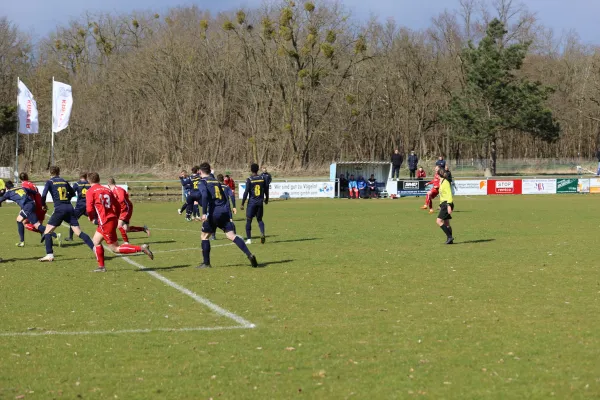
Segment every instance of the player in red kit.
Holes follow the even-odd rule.
[[[116,197],[110,189],[104,187],[99,184],[100,180],[98,173],[93,172],[88,174],[88,181],[92,184],[86,194],[86,210],[90,221],[97,219],[98,223],[98,227],[96,232],[93,237],[94,251],[98,264],[98,268],[93,272],[105,272],[104,253],[102,242],[105,241],[108,248],[115,253],[124,254],[144,253],[153,259],[153,254],[146,243],[140,246],[128,244],[118,245],[117,230],[120,215],[122,211],[119,203]]]
[[[224,178],[223,183],[230,188],[233,194],[233,197],[235,197],[235,181],[228,175],[230,174],[226,174]]]
[[[436,198],[439,194],[440,180],[438,173],[439,167],[436,165],[433,180],[427,183],[427,185],[432,184],[433,188],[429,191],[426,196],[425,203],[420,209],[429,209],[430,214],[434,212],[433,209],[432,200]]]
[[[46,212],[42,206],[42,201],[41,196],[35,184],[29,181],[28,173],[23,172],[19,174],[19,178],[21,181],[21,186],[24,188],[29,190],[35,193],[29,195],[35,203],[35,212],[39,222],[42,224],[45,218]],[[25,228],[30,231],[38,233],[38,231],[33,224],[29,223],[28,221],[24,221]]]
[[[150,235],[150,231],[147,226],[140,227],[136,226],[128,226],[133,212],[133,205],[126,190],[117,186],[113,177],[108,180],[108,188],[112,191],[120,206],[121,212],[118,218],[118,229],[126,245],[129,242],[127,232],[146,232],[149,238]]]

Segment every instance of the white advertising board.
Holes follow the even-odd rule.
[[[556,179],[522,179],[522,194],[557,194],[557,183]]]
[[[453,182],[454,188],[454,195],[460,196],[461,195],[467,195],[471,196],[482,195],[487,195],[487,180],[456,180]]]
[[[335,182],[272,182],[269,187],[269,199],[288,198],[334,198],[335,194]],[[242,199],[246,186],[246,182],[239,184],[238,198]]]

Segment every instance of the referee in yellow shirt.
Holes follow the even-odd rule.
[[[447,178],[447,172],[442,169],[441,168],[438,174],[442,179],[440,186],[440,211],[437,218],[437,223],[447,236],[446,245],[453,244],[454,240],[450,223],[451,215],[454,207],[451,183]]]

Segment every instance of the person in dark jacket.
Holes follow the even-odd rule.
[[[372,173],[371,175],[367,182],[369,191],[369,197],[372,198],[376,198],[378,197],[377,190],[377,183],[376,179]]]
[[[597,176],[600,176],[600,148],[598,148],[597,154],[596,154],[598,162]]]
[[[348,180],[345,176],[344,174],[340,174],[338,182],[336,182],[336,185],[339,185],[339,198],[346,197],[346,194],[348,190]],[[338,192],[338,190],[335,191]]]
[[[399,177],[399,173],[401,166],[403,162],[403,156],[397,148],[391,158],[392,168],[393,166],[392,173],[392,179],[398,179]]]
[[[408,157],[408,166],[410,173],[410,179],[415,179],[416,177],[416,171],[418,167],[419,158],[418,157],[415,153],[413,149]]]
[[[444,157],[440,155],[438,160],[437,160],[435,165],[439,167],[442,171],[445,170],[446,162],[444,159]]]

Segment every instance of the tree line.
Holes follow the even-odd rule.
[[[388,160],[395,147],[406,153],[414,149],[424,160],[442,154],[449,159],[594,157],[600,137],[600,58],[597,46],[583,44],[574,32],[557,35],[525,7],[512,0],[460,0],[455,10],[442,11],[425,30],[411,30],[390,20],[359,21],[338,2],[285,0],[254,8],[212,15],[196,7],[175,7],[162,14],[147,12],[117,15],[89,12],[34,42],[11,21],[0,17],[0,165],[14,163],[16,77],[23,79],[38,101],[41,135],[21,135],[20,148],[21,169],[42,170],[49,164],[51,77],[72,85],[75,102],[69,128],[56,136],[57,163],[66,168],[174,169],[207,160],[219,167],[239,168],[253,161],[279,169],[319,169],[334,160]],[[481,119],[460,109],[468,103],[481,108],[478,96],[488,95],[471,83],[477,78],[468,62],[478,62],[473,52],[484,45],[492,22],[496,23],[494,44],[501,49],[518,48],[523,60],[511,67],[511,82],[537,99],[535,122],[498,123],[494,114]],[[554,132],[538,133],[540,124]],[[490,134],[489,123],[501,128]]]

